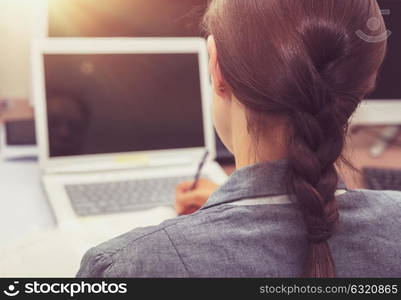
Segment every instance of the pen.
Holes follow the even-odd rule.
[[[204,165],[209,154],[209,153],[210,152],[206,151],[203,157],[198,166],[198,168],[194,178],[194,182],[193,183],[189,189],[190,191],[195,189],[199,181],[200,177],[201,171]]]

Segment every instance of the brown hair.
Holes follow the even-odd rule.
[[[215,38],[219,65],[223,75],[235,96],[247,108],[249,127],[263,130],[263,117],[268,115],[281,116],[288,124],[288,138],[286,142],[288,152],[288,181],[289,193],[295,194],[303,215],[310,247],[306,255],[303,277],[336,277],[335,266],[327,240],[333,235],[335,224],[339,218],[335,197],[338,181],[335,165],[342,156],[349,119],[361,101],[375,86],[377,75],[386,53],[386,41],[373,43],[363,40],[355,33],[359,30],[374,36],[385,31],[385,25],[376,0],[213,0],[210,4],[205,20],[206,29]],[[379,28],[368,27],[368,21],[374,17]]]

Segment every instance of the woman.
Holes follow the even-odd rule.
[[[378,192],[359,190],[346,190],[337,174],[335,166],[341,159],[348,122],[360,102],[374,87],[386,50],[386,41],[368,42],[356,35],[358,29],[373,37],[385,31],[385,26],[376,0],[214,0],[211,4],[204,21],[210,34],[208,41],[210,65],[215,96],[214,103],[215,126],[222,140],[235,157],[237,171],[204,203],[215,186],[205,180],[192,192],[187,192],[188,182],[177,188],[177,209],[182,213],[193,212],[193,203],[202,208],[192,214],[167,221],[158,226],[135,230],[90,250],[84,257],[78,276],[147,277],[350,277],[401,277],[401,194],[396,192]],[[375,21],[375,32],[369,24]]]

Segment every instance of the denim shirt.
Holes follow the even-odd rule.
[[[91,249],[84,256],[77,277],[299,277],[302,273],[303,264],[308,248],[306,240],[306,231],[301,212],[295,200],[288,196],[284,178],[287,167],[286,160],[264,163],[239,169],[213,194],[201,209],[192,215],[179,217],[167,221],[157,226],[138,228]],[[344,184],[339,183],[337,200],[340,213],[340,218],[335,232],[329,241],[338,277],[401,277],[401,193],[363,190],[345,190]]]

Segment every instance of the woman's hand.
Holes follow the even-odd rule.
[[[176,189],[176,197],[175,208],[178,215],[185,215],[190,214],[198,210],[207,201],[209,197],[219,186],[214,183],[206,179],[200,179],[197,184],[195,190],[189,190],[193,183],[193,181],[188,182],[184,182],[178,185]]]

